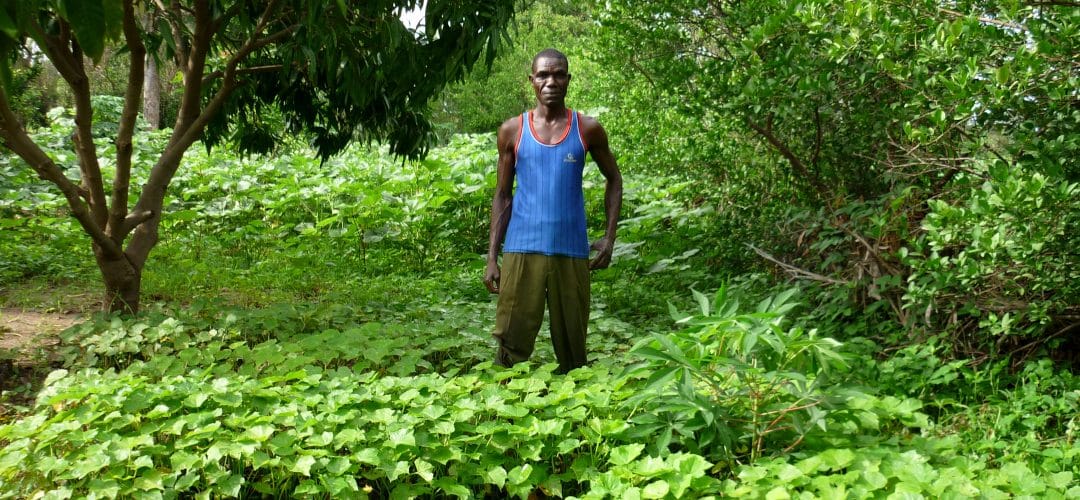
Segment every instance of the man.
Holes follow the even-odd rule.
[[[546,300],[549,311],[551,336],[561,374],[587,364],[586,338],[590,301],[589,270],[606,268],[610,264],[622,196],[622,179],[603,127],[594,119],[569,110],[564,102],[571,77],[566,56],[555,49],[545,49],[534,57],[529,77],[537,102],[535,109],[504,121],[497,134],[498,153],[497,182],[493,200],[488,259],[484,279],[488,290],[499,295],[494,336],[498,342],[496,363],[505,367],[530,358],[543,318]],[[590,246],[586,229],[582,176],[588,151],[606,179],[605,196],[606,234]],[[497,258],[505,237],[504,257],[501,269]],[[589,261],[590,248],[598,253]]]

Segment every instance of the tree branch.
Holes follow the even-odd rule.
[[[818,192],[818,196],[827,197],[832,191],[819,180],[817,176],[812,174],[803,162],[782,142],[772,133],[770,124],[768,129],[758,124],[747,118],[745,121],[748,126],[759,134],[781,154],[790,163],[797,173],[807,179]]]
[[[977,16],[976,18],[979,22],[983,23],[1025,32],[1029,31],[1026,27],[1020,24],[1004,21],[983,16]],[[970,16],[954,10],[943,8],[938,8],[938,11],[953,17],[960,18],[965,18]]]
[[[797,267],[783,262],[774,257],[763,250],[752,245],[748,245],[754,252],[763,258],[779,266],[795,278],[806,279],[830,284],[843,285],[848,285],[849,282],[836,279],[806,270]]]
[[[83,65],[83,53],[74,42],[72,54],[76,61],[77,78],[69,82],[75,102],[75,131],[73,141],[78,156],[83,186],[89,192],[89,206],[97,226],[104,228],[108,221],[108,204],[105,194],[100,165],[92,132],[93,116],[89,83]]]
[[[83,198],[85,194],[74,182],[66,177],[63,172],[26,133],[20,122],[11,109],[6,91],[0,86],[0,133],[7,147],[29,164],[39,177],[56,185],[65,197],[73,215],[86,232],[105,254],[111,257],[119,258],[123,255],[120,247],[107,236],[100,225],[96,224],[90,210]]]
[[[284,68],[284,65],[277,64],[279,65],[267,65],[236,69],[234,73],[238,76],[252,74],[267,73],[279,71]],[[203,81],[204,86],[215,79],[223,77],[226,71],[222,70],[216,70],[204,76]]]
[[[139,33],[133,0],[125,0],[123,7],[123,32],[130,54],[128,82],[116,140],[116,173],[114,177],[109,221],[106,232],[120,245],[128,234],[124,229],[124,220],[127,215],[133,147],[132,138],[141,100],[144,77],[146,50]]]
[[[259,39],[260,31],[269,23],[276,1],[269,4],[260,19],[257,30],[253,31],[247,42],[229,59],[223,72],[221,86],[204,108],[200,109],[206,59],[212,37],[217,33],[213,31],[221,26],[211,18],[208,0],[196,0],[195,5],[195,30],[187,67],[183,69],[184,79],[184,93],[176,127],[165,150],[151,171],[150,177],[136,206],[135,211],[160,215],[165,191],[179,165],[182,155],[202,134],[207,123],[218,113],[237,86],[237,65],[254,51],[285,38],[298,29],[300,25],[294,25]],[[148,228],[143,237],[135,237],[128,249],[140,266],[155,242],[156,224],[154,228]]]
[[[144,211],[132,212],[126,216],[120,227],[120,234],[128,234],[140,225],[150,219],[154,216],[154,211]]]
[[[69,53],[63,49],[64,45],[64,41],[56,37],[47,35],[40,25],[34,20],[30,26],[29,30],[32,34],[34,40],[53,64],[57,71],[65,81],[69,81],[75,78],[76,71],[74,67]]]
[[[160,215],[166,191],[188,145],[187,139],[191,134],[191,127],[199,116],[202,96],[202,78],[211,41],[214,35],[209,0],[194,0],[194,30],[190,46],[184,54],[177,57],[186,63],[179,66],[184,82],[180,106],[172,134],[164,150],[151,170],[147,181],[132,212]],[[157,223],[152,216],[137,228],[126,250],[134,267],[141,267],[158,238]],[[175,15],[180,7],[174,2],[171,6]]]
[[[77,41],[71,38],[70,25],[65,21],[59,20],[59,35],[50,37],[36,22],[31,27],[47,56],[70,87],[75,103],[75,119],[76,127],[73,139],[79,162],[82,179],[82,188],[89,204],[89,209],[97,226],[102,229],[106,226],[108,218],[108,203],[105,197],[103,183],[92,132],[93,113],[90,98],[89,80],[86,75],[83,60],[83,53]]]

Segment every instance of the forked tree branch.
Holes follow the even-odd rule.
[[[73,137],[76,152],[78,157],[82,179],[82,194],[88,204],[88,208],[96,225],[100,228],[106,227],[108,216],[108,202],[105,196],[102,178],[96,150],[92,135],[93,114],[90,99],[89,81],[85,72],[83,52],[77,41],[72,38],[70,26],[66,21],[59,19],[57,35],[50,35],[36,22],[30,26],[30,30],[46,55],[71,89],[75,102],[75,121],[76,127]]]
[[[208,0],[196,0],[194,14],[194,32],[187,59],[188,63],[182,70],[184,77],[184,91],[177,125],[163,153],[151,171],[150,177],[135,209],[139,216],[135,218],[129,217],[129,222],[144,217],[148,220],[160,213],[166,189],[178,167],[183,153],[200,138],[207,124],[222,108],[237,86],[238,64],[254,51],[283,39],[292,34],[300,26],[294,25],[264,37],[259,37],[261,30],[255,30],[244,45],[228,61],[222,75],[222,83],[205,107],[201,107],[201,98],[207,56],[212,38],[222,26],[211,17]],[[136,234],[129,247],[129,252],[140,266],[155,242],[156,223],[141,236]],[[272,9],[278,2],[271,2],[258,23],[261,29],[270,23]]]
[[[66,177],[63,172],[27,134],[10,107],[6,91],[0,86],[0,135],[8,148],[29,164],[39,177],[56,185],[65,197],[73,215],[85,231],[107,256],[115,258],[123,257],[121,248],[107,236],[100,225],[96,224],[87,204],[84,200],[85,192],[71,180]]]
[[[187,140],[193,135],[197,138],[198,134],[191,134],[191,127],[200,114],[202,93],[202,76],[213,35],[211,11],[209,0],[195,0],[193,14],[194,29],[190,46],[180,37],[180,43],[185,45],[186,52],[178,55],[178,61],[185,61],[179,68],[184,78],[182,95],[177,118],[172,133],[164,150],[153,167],[133,211],[142,214],[151,213],[142,227],[138,227],[126,250],[133,266],[140,267],[145,261],[158,238],[157,225],[161,218],[153,221],[153,216],[160,216],[166,190],[181,161],[183,153],[194,140]],[[172,11],[178,9],[177,3],[172,3]]]

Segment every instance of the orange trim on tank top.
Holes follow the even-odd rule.
[[[529,122],[530,132],[533,138],[541,145],[554,146],[562,143],[568,135],[570,130],[572,127],[572,112],[568,107],[567,112],[567,125],[561,137],[557,141],[550,143],[543,142],[535,131],[535,128],[533,124],[533,120],[534,114],[530,111],[528,112],[529,116]],[[580,123],[579,125],[579,131],[580,129]]]

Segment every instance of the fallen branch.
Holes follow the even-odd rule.
[[[783,262],[764,251],[752,245],[748,245],[754,252],[763,258],[777,265],[789,273],[792,277],[811,280],[830,284],[843,285],[848,285],[850,282],[833,278],[799,268],[790,264]]]

